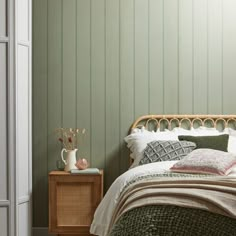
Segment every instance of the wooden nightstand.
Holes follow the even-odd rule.
[[[89,232],[90,225],[92,221],[94,213],[103,196],[103,170],[100,170],[100,174],[72,174],[62,171],[53,171],[49,173],[49,232],[52,233],[57,234],[61,236],[70,235],[86,236],[90,235]]]

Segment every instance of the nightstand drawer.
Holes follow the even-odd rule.
[[[102,198],[103,194],[103,171],[101,170],[99,174],[70,174],[66,172],[60,171],[54,171],[49,174],[49,233],[55,233],[61,235],[71,234],[80,235],[89,235],[89,230],[93,217],[95,211]]]

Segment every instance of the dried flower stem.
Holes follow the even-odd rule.
[[[62,144],[65,149],[70,150],[76,149],[78,148],[79,140],[79,136],[81,136],[83,137],[85,133],[85,129],[82,129],[80,132],[80,129],[76,128],[59,128],[55,130],[55,133],[58,139]]]

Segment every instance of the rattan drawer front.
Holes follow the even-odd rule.
[[[85,184],[83,183],[79,184],[75,183],[59,183],[57,186],[57,212],[58,226],[65,226],[90,225],[92,218],[91,212],[92,206],[92,192],[93,184],[89,183]]]

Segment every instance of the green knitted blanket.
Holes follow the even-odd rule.
[[[204,210],[196,209],[185,208],[176,206],[150,205],[152,206],[144,206],[137,208],[131,210],[123,214],[119,219],[114,225],[110,234],[110,236],[236,236],[236,220],[222,215],[214,214]]]
[[[134,208],[124,213],[113,225],[109,235],[112,236],[182,236],[225,236],[236,236],[236,220],[232,218],[200,209],[183,207],[184,206],[177,206],[173,205],[147,205]],[[140,176],[129,182],[121,192],[121,196],[131,187],[137,183],[164,177],[178,179],[178,178],[183,179],[200,179],[198,178],[211,179],[216,176],[208,175],[176,174],[177,173],[166,173],[162,174]]]

